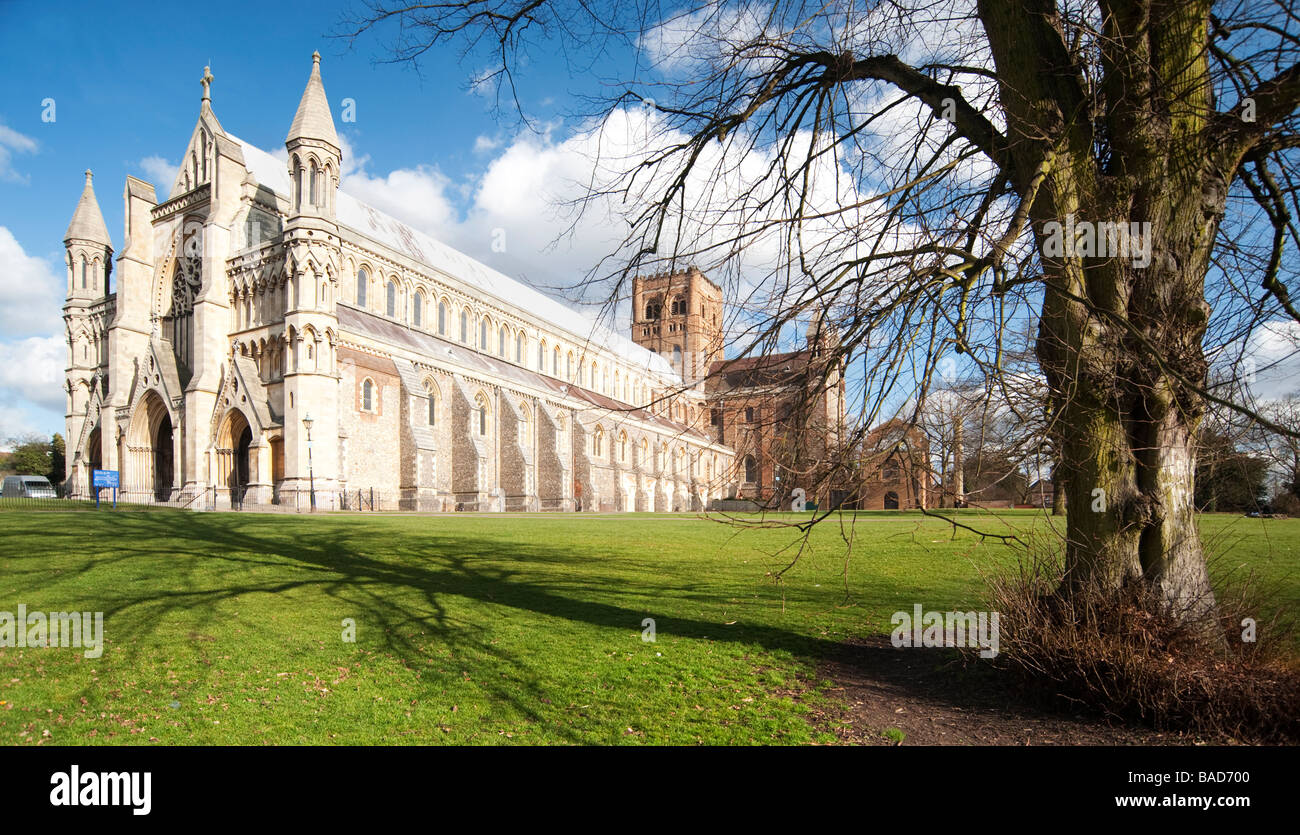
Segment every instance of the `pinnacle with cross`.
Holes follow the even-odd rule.
[[[210,101],[210,83],[214,80],[214,76],[210,72],[210,67],[206,66],[205,65],[203,77],[201,79],[201,83],[203,90],[202,101]]]

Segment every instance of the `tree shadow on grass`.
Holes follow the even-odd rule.
[[[423,632],[457,656],[470,655],[492,660],[497,666],[529,672],[532,659],[519,657],[493,641],[492,624],[455,619],[447,603],[460,598],[636,636],[645,617],[656,617],[659,635],[787,651],[813,661],[832,656],[838,643],[763,624],[720,622],[661,614],[688,603],[717,602],[702,582],[639,582],[599,570],[600,553],[592,550],[448,531],[431,518],[428,528],[399,530],[355,517],[312,520],[200,514],[153,511],[112,516],[113,541],[58,580],[93,582],[102,575],[125,579],[121,585],[94,589],[115,646],[125,648],[132,663],[157,643],[147,639],[162,624],[177,617],[192,627],[191,638],[202,633],[229,634],[228,602],[251,594],[291,595],[304,589],[337,600],[343,610],[357,612],[368,635],[409,669],[432,663],[429,652],[414,638]],[[543,718],[537,707],[544,697],[536,670],[532,676],[516,678],[516,684],[476,680],[489,697],[535,722]],[[38,566],[11,566],[10,577],[34,589],[51,575]],[[586,585],[536,576],[580,563],[586,575],[597,569]],[[646,600],[643,608],[591,599],[612,590]],[[159,559],[184,561],[154,575],[150,561]],[[53,550],[76,541],[75,533],[63,532],[54,536]],[[572,730],[552,728],[571,741],[582,741]],[[218,651],[212,646],[195,649],[202,654]]]

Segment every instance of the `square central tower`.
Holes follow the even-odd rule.
[[[697,383],[707,375],[711,362],[722,358],[723,344],[722,329],[723,297],[721,288],[694,266],[681,271],[633,277],[633,296],[632,337],[634,342],[661,355],[671,363],[688,385]]]

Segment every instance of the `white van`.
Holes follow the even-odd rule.
[[[43,476],[31,475],[17,475],[15,476],[6,476],[0,489],[0,498],[47,498],[51,499],[57,497],[55,490],[47,478]]]

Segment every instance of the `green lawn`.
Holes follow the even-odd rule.
[[[105,652],[95,660],[72,648],[0,648],[0,743],[728,743],[801,743],[817,739],[792,691],[819,699],[815,662],[846,637],[887,629],[891,613],[920,602],[928,609],[984,609],[980,576],[1012,558],[1004,547],[915,514],[866,514],[822,523],[796,567],[778,585],[768,574],[792,557],[778,552],[796,538],[790,529],[739,530],[713,521],[672,516],[305,516],[108,510],[97,512],[0,512],[0,611],[104,611]],[[1300,520],[1253,520],[1217,515],[1201,523],[1224,571],[1250,565],[1284,590],[1278,605],[1300,605]],[[1047,530],[1038,514],[962,517],[997,530]],[[656,620],[656,642],[642,641],[642,620]],[[356,620],[356,642],[342,641],[344,618]],[[854,534],[851,558],[844,537]]]

